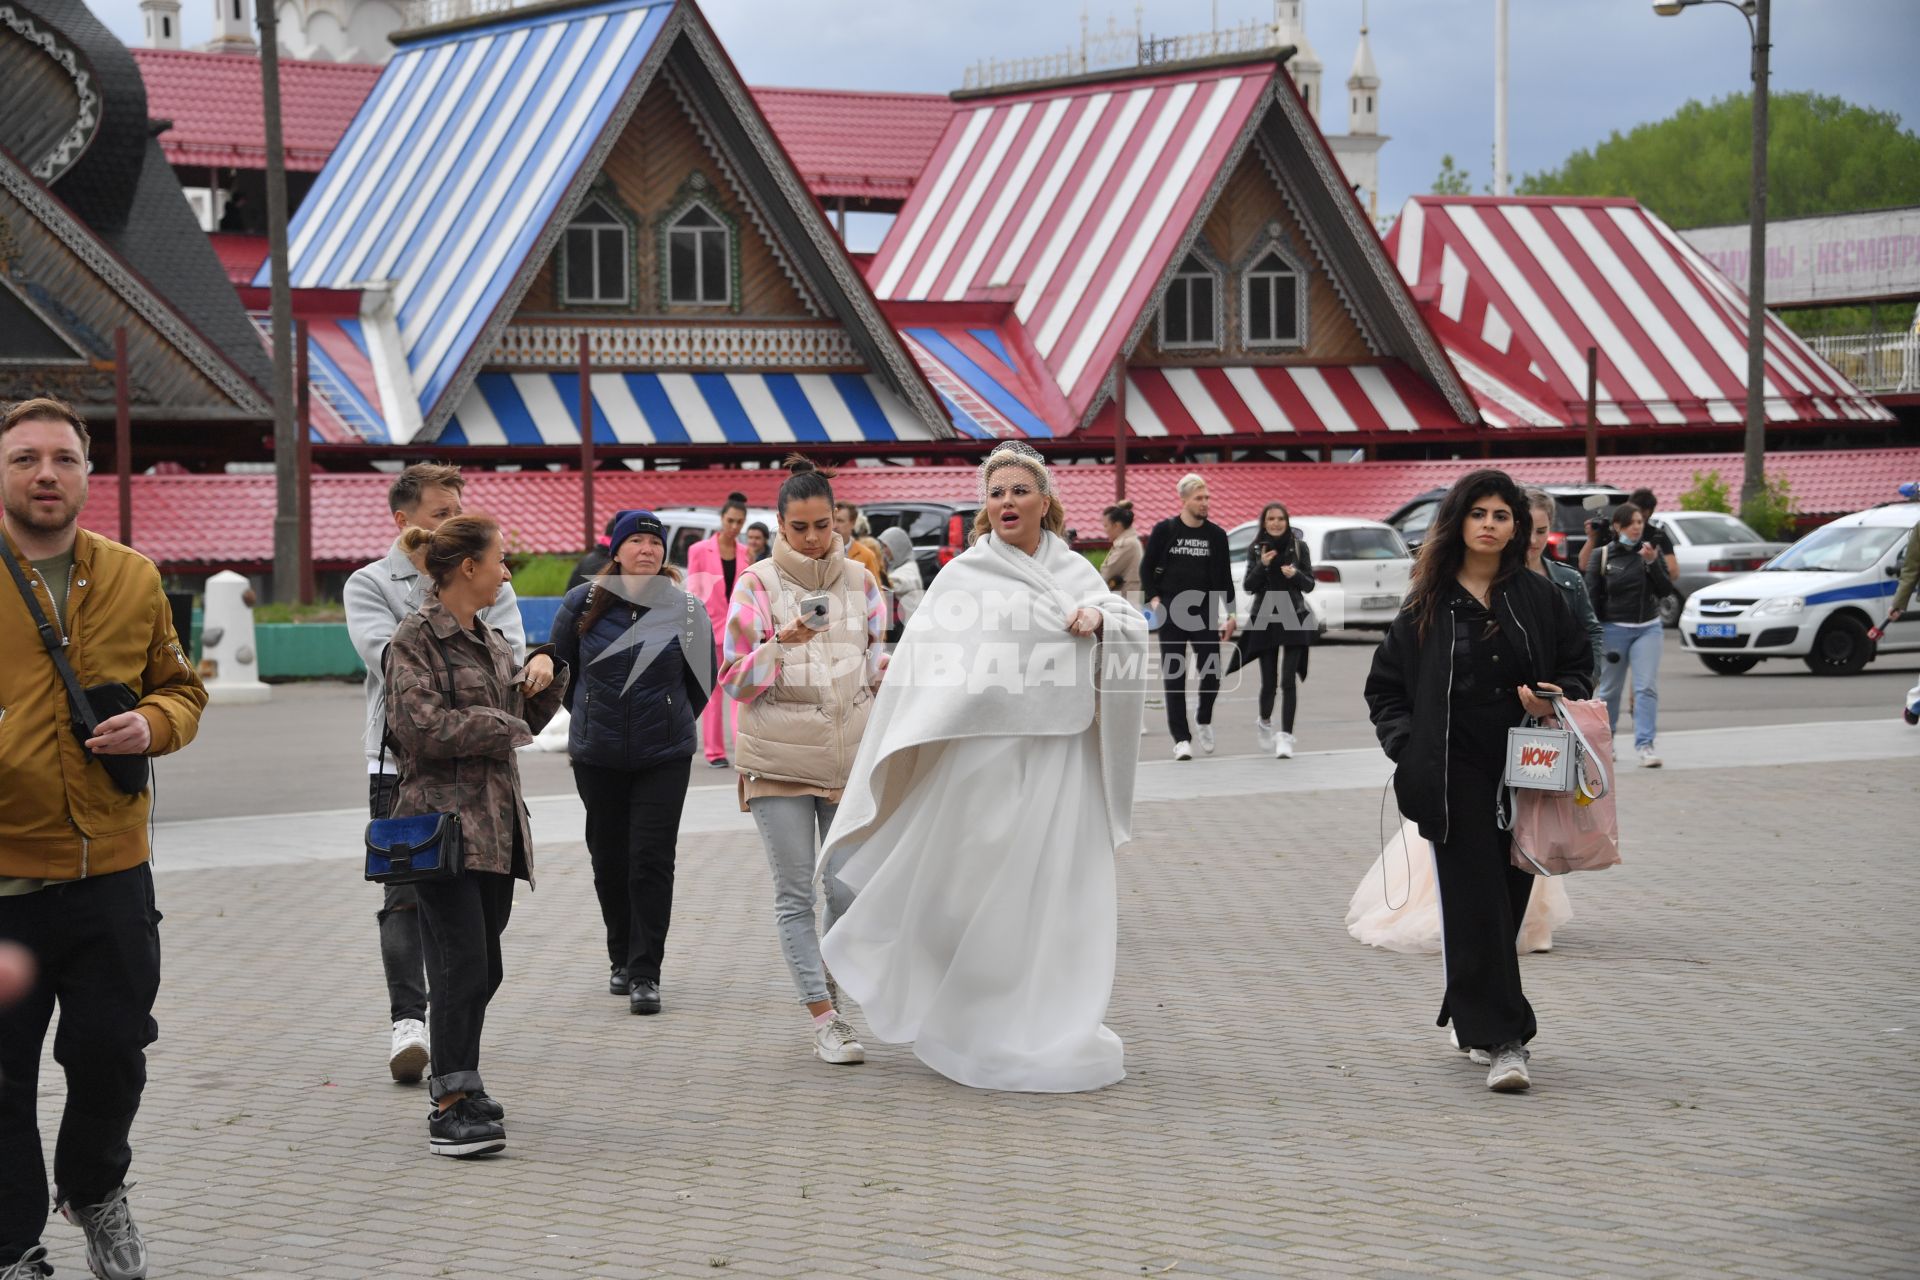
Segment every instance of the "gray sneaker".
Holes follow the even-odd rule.
[[[814,1037],[814,1053],[829,1064],[859,1064],[865,1062],[864,1049],[857,1039],[851,1026],[842,1019],[836,1016],[832,1021],[818,1030]]]
[[[52,1266],[46,1262],[47,1252],[44,1247],[36,1244],[28,1249],[22,1256],[13,1262],[0,1267],[0,1280],[42,1280],[53,1275]]]
[[[1492,1062],[1486,1084],[1490,1090],[1501,1092],[1515,1092],[1528,1090],[1531,1083],[1527,1065],[1530,1055],[1527,1049],[1517,1042],[1510,1042],[1496,1047],[1492,1054]]]
[[[1454,1049],[1467,1055],[1470,1062],[1476,1065],[1487,1066],[1491,1065],[1491,1056],[1485,1049],[1477,1048],[1468,1048],[1460,1043],[1456,1029],[1450,1027],[1449,1032],[1450,1043]]]
[[[133,1184],[124,1184],[95,1205],[80,1207],[65,1201],[60,1207],[62,1214],[85,1233],[89,1267],[98,1280],[145,1280],[148,1266],[147,1250],[142,1236],[131,1215],[128,1199]]]

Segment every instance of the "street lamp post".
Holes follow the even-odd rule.
[[[1768,69],[1770,42],[1770,0],[1661,0],[1652,6],[1656,14],[1673,17],[1686,9],[1711,2],[1738,9],[1748,21],[1751,41],[1752,131],[1747,394],[1743,484],[1741,498],[1743,512],[1760,496],[1764,485],[1765,411],[1765,266],[1767,171]]]

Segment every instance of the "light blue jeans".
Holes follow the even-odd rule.
[[[822,930],[816,927],[813,883],[819,845],[829,829],[838,806],[816,796],[771,796],[752,798],[748,803],[765,848],[773,876],[777,925],[783,953],[802,1003],[819,1003],[828,1000],[825,968],[818,943]],[[852,851],[844,848],[824,874],[825,899],[824,928],[828,930],[853,903],[855,893],[837,878],[838,866]]]
[[[1633,718],[1636,749],[1653,746],[1656,732],[1658,695],[1657,680],[1664,640],[1664,628],[1657,622],[1642,626],[1603,622],[1605,656],[1599,691],[1608,708],[1610,729],[1617,724],[1620,700],[1630,667],[1634,694]]]

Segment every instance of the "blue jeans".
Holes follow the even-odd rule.
[[[809,1004],[827,1001],[826,972],[818,940],[852,904],[855,894],[835,874],[853,850],[843,848],[822,877],[825,901],[824,930],[816,925],[814,877],[818,848],[816,838],[824,840],[838,806],[816,796],[768,796],[752,798],[748,804],[765,846],[774,881],[776,918],[782,950],[801,1001]]]
[[[1620,698],[1630,667],[1633,681],[1634,701],[1633,712],[1635,749],[1652,747],[1655,740],[1658,696],[1656,683],[1664,640],[1664,628],[1657,623],[1641,627],[1603,622],[1605,656],[1599,691],[1608,708],[1610,729],[1617,724]]]

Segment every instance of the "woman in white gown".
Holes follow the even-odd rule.
[[[822,953],[841,988],[857,1001],[878,1041],[912,1044],[919,1059],[956,1082],[983,1089],[1058,1092],[1098,1089],[1124,1078],[1122,1041],[1103,1025],[1115,971],[1117,916],[1114,852],[1128,837],[1145,683],[1146,630],[1143,618],[1061,536],[1065,518],[1040,455],[1023,444],[998,446],[984,465],[975,544],[937,575],[893,655],[821,859],[846,857],[836,874],[859,895],[822,941]]]

